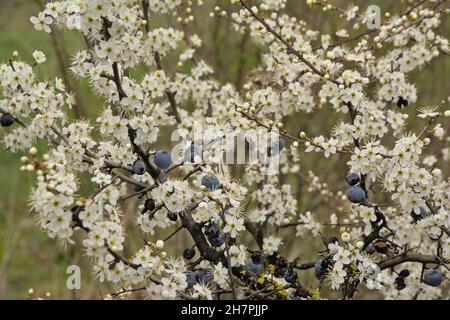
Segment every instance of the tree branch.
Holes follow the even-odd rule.
[[[405,253],[407,254],[402,254],[386,260],[381,262],[378,264],[381,270],[382,269],[388,269],[407,262],[415,262],[427,264],[426,263],[440,264],[439,260],[436,256],[432,255],[426,255],[414,253]]]

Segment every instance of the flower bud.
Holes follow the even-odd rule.
[[[160,240],[157,240],[156,242],[156,246],[158,249],[162,249],[164,246],[164,241]]]
[[[433,176],[433,177],[437,177],[441,176],[442,172],[439,168],[434,168],[436,169],[433,169],[431,173]]]
[[[351,241],[350,240],[351,238],[349,233],[345,232],[344,231],[341,235],[342,240],[345,242]]]

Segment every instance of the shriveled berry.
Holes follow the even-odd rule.
[[[387,253],[388,247],[389,249],[389,243],[386,241],[382,239],[378,239],[374,244],[375,250],[380,253],[384,253],[383,254]]]

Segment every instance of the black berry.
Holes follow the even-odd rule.
[[[154,200],[150,198],[151,199],[147,199],[144,204],[144,209],[147,211],[152,211],[154,210],[156,206]]]
[[[258,251],[257,252],[253,252],[251,256],[251,260],[255,263],[257,264],[261,264],[263,261],[263,256],[262,252]]]
[[[406,107],[410,104],[409,103],[407,100],[400,96],[397,102],[397,106],[400,108]]]
[[[209,238],[218,238],[220,234],[220,231],[216,224],[213,223],[211,224],[205,228],[205,235]]]
[[[0,118],[0,123],[2,127],[7,127],[11,126],[14,122],[15,121],[13,117],[10,114],[6,113],[7,114],[3,114]]]
[[[400,277],[397,277],[394,284],[396,289],[400,291],[401,290],[402,290],[407,287],[406,286],[404,278]]]
[[[280,258],[276,260],[275,264],[277,268],[284,269],[288,267],[288,261],[284,258]]]
[[[289,283],[292,284],[296,282],[297,280],[297,273],[292,269],[288,269],[284,274],[283,278]]]
[[[177,221],[178,217],[177,213],[172,212],[168,212],[167,216],[169,220],[173,221]]]
[[[405,269],[404,268],[401,272],[400,270],[399,276],[405,278],[409,276],[410,274],[409,270]]]
[[[183,252],[183,257],[188,260],[190,260],[195,256],[195,252],[196,253],[194,248],[192,247],[190,248],[186,248]]]

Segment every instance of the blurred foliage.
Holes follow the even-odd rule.
[[[1,151],[0,161],[0,299],[26,299],[28,289],[32,288],[42,297],[48,291],[57,299],[86,298],[100,298],[108,291],[108,287],[92,280],[87,259],[83,255],[80,239],[76,237],[76,245],[65,248],[41,232],[27,205],[29,192],[33,185],[33,177],[19,171],[20,156]],[[213,7],[218,4],[223,8],[230,7],[230,0],[206,0],[204,8],[195,12],[196,19],[193,25],[188,27],[188,31],[198,33],[203,40],[202,57],[213,66],[220,81],[241,85],[243,76],[258,65],[263,48],[257,47],[245,36],[230,31],[229,21],[208,17]],[[36,68],[41,79],[51,80],[57,75],[61,77],[51,37],[43,32],[37,32],[32,28],[29,17],[40,11],[34,0],[0,0],[0,61],[6,61],[14,51],[18,51],[21,57],[27,61],[32,61],[32,51],[37,50],[43,51],[49,60]],[[450,60],[441,57],[424,69],[413,72],[409,77],[419,88],[418,106],[422,103],[435,104],[450,94],[450,84],[448,74],[450,70]],[[311,169],[327,183],[332,191],[345,190],[343,179],[345,173],[334,168],[345,168],[346,159],[336,156],[325,162],[319,155],[303,155],[301,164],[303,173]],[[332,33],[341,28],[352,28],[333,14],[323,14],[320,10],[307,8],[304,1],[291,0],[285,11],[308,22],[312,29],[328,33]],[[293,131],[301,129],[312,134],[318,134],[326,128],[331,128],[338,118],[324,109],[306,117],[299,115],[289,120],[287,127]],[[290,258],[300,257],[300,262],[310,262],[317,258],[313,254],[322,248],[323,243],[306,239],[292,239],[285,248],[293,248]],[[303,212],[320,204],[324,200],[306,192],[307,187],[296,175],[284,178],[299,195],[300,211]],[[73,80],[81,94],[88,119],[94,119],[102,107],[102,101],[90,93],[89,84],[85,81]],[[364,9],[371,4],[379,4],[383,11],[397,12],[404,7],[406,1],[371,1],[329,0],[343,8],[353,2]],[[72,292],[66,289],[66,267],[72,264],[80,265],[82,269],[82,290]],[[64,33],[65,50],[71,55],[79,48],[84,48],[84,41],[78,33]],[[170,244],[174,252],[180,252],[188,239],[187,234],[179,234]],[[300,279],[306,286],[318,286],[310,271],[302,273]],[[174,18],[154,17],[151,24],[175,24]],[[141,243],[136,235],[128,244],[127,253],[133,252]],[[164,61],[169,73],[176,71],[173,56]],[[318,209],[317,214],[325,220],[332,212],[332,208]],[[448,18],[440,31],[450,32],[450,22]],[[132,75],[138,77],[144,72],[137,70]],[[370,298],[372,295],[362,294],[357,298]],[[132,225],[132,217],[125,222]],[[415,114],[414,108],[410,108],[411,115]],[[422,123],[414,123],[418,129]]]

